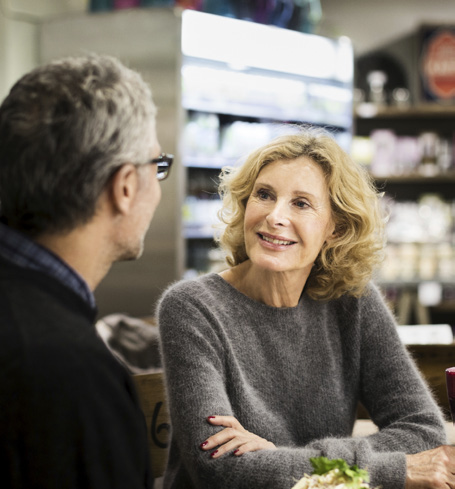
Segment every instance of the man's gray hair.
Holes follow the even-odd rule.
[[[67,231],[90,220],[95,212],[98,199],[110,177],[123,163],[143,164],[149,160],[154,142],[156,109],[149,88],[139,74],[127,68],[116,59],[108,56],[90,55],[59,60],[31,71],[16,83],[0,107],[0,216],[11,226],[33,236],[46,232],[55,233]]]

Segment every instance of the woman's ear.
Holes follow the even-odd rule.
[[[111,182],[111,187],[112,205],[116,211],[122,214],[128,214],[136,197],[139,183],[137,169],[135,165],[127,163],[121,166],[117,172],[113,175]]]
[[[326,243],[337,237],[338,237],[338,232],[337,225],[334,219],[331,219],[331,223],[330,223],[326,238]]]

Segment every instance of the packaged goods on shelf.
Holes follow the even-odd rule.
[[[399,243],[395,244],[389,243],[386,248],[386,256],[379,275],[379,281],[386,283],[397,282],[398,284],[415,283],[422,281],[435,280],[445,284],[450,284],[455,283],[455,252],[453,247],[449,243],[444,243],[437,245],[433,245],[413,243]]]
[[[240,121],[236,121],[223,128],[221,136],[221,146],[220,151],[223,158],[230,159],[244,158],[252,151],[260,147],[279,135],[290,134],[297,131],[296,126],[280,123],[256,123]]]
[[[370,136],[354,136],[351,153],[354,160],[369,167],[372,174],[376,177],[383,177],[418,174],[427,177],[431,177],[453,171],[454,165],[454,158],[452,145],[448,140],[432,132],[423,132],[417,136],[397,135],[392,129],[378,129],[371,132]]]
[[[373,132],[370,136],[373,144],[373,155],[371,163],[371,172],[376,176],[386,176],[394,174],[395,164],[395,156],[396,136],[394,132],[386,129],[380,129]]]
[[[387,203],[389,215],[389,220],[387,226],[387,234],[389,242],[400,243],[404,242],[433,243],[450,242],[453,231],[453,220],[452,211],[453,205],[444,201],[437,195],[429,194],[422,196],[418,202],[397,202],[390,199]]]
[[[202,199],[192,196],[186,196],[182,212],[185,237],[190,238],[194,237],[201,238],[213,238],[215,227],[220,224],[217,214],[221,207],[221,200],[217,198],[212,198]]]
[[[446,202],[436,195],[425,195],[417,202],[396,202],[391,199],[387,199],[389,217],[387,225],[387,239],[386,256],[380,274],[381,280],[388,282],[392,281],[407,282],[426,280],[440,280],[444,282],[455,282],[455,202]]]
[[[211,157],[216,156],[219,150],[220,132],[220,127],[219,120],[216,114],[204,113],[197,113],[189,116],[184,126],[182,137],[182,153],[187,157],[192,157],[196,156],[205,157]]]

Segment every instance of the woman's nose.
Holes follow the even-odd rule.
[[[277,201],[273,207],[267,215],[266,218],[267,223],[271,226],[286,226],[289,222],[289,218],[288,214],[289,210],[288,206],[284,203]]]

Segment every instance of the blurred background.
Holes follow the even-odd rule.
[[[90,52],[113,54],[141,73],[151,86],[158,109],[158,134],[163,151],[177,155],[171,177],[163,183],[163,199],[147,236],[144,256],[137,262],[117,263],[96,292],[100,317],[116,312],[138,317],[153,316],[155,302],[172,281],[222,268],[223,257],[214,245],[213,236],[219,202],[215,184],[222,166],[238,164],[249,150],[282,133],[294,130],[293,124],[310,123],[327,127],[354,159],[367,167],[383,194],[384,210],[389,214],[387,256],[377,280],[401,324],[455,324],[455,176],[454,153],[455,108],[455,3],[451,0],[409,0],[405,2],[362,0],[260,0],[253,1],[191,0],[183,1],[147,0],[0,0],[0,100],[20,76],[41,63],[66,55]]]

